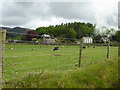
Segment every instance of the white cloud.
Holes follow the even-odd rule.
[[[103,2],[99,2],[95,1],[91,4],[93,4],[94,12],[95,12],[95,16],[94,16],[96,21],[95,21],[97,25],[97,28],[101,28],[103,26],[107,26],[105,27],[112,28],[110,27],[115,28],[117,29],[118,23],[118,0],[113,1],[115,0],[110,1],[112,0],[106,0]]]

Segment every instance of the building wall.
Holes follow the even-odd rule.
[[[93,43],[93,39],[90,37],[83,37],[83,43]]]
[[[55,44],[56,42],[56,40],[54,39],[44,39],[43,43],[46,44]]]

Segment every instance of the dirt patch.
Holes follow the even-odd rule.
[[[56,56],[61,56],[63,55],[57,54],[53,55]]]

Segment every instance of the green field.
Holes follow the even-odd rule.
[[[4,87],[32,87],[39,88],[37,87],[46,88],[70,88],[68,87],[74,88],[72,87],[81,88],[91,88],[98,87],[117,87],[117,78],[118,73],[117,71],[118,67],[117,56],[117,52],[118,48],[116,47],[110,47],[110,60],[106,60],[106,47],[104,46],[96,46],[96,48],[88,47],[90,48],[83,49],[81,66],[79,69],[77,65],[79,57],[79,46],[65,46],[61,45],[59,50],[57,51],[53,51],[53,45],[6,45],[5,53],[4,68],[4,79],[3,77],[4,83]],[[9,48],[13,48],[14,49],[9,49]]]

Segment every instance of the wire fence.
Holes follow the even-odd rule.
[[[16,43],[8,43],[8,46],[6,46],[6,58],[5,56],[6,61],[4,64],[5,70],[4,68],[5,78],[9,78],[11,76],[7,75],[8,73],[16,77],[21,75],[23,74],[19,71],[23,71],[23,73],[27,73],[32,71],[36,71],[40,69],[44,69],[53,70],[53,69],[57,70],[74,67],[85,67],[89,65],[94,64],[98,62],[100,62],[100,60],[107,60],[116,58],[118,47],[118,43],[109,43],[111,42],[104,44],[106,43],[98,44],[96,43],[86,44],[81,41],[77,39],[73,39],[81,42],[79,44],[73,43],[68,43],[50,44],[44,44],[42,43],[34,45],[32,43],[25,42],[22,46],[21,44],[23,43],[18,43],[21,45],[19,45]],[[0,41],[1,39],[0,48],[0,55],[2,55],[4,48],[3,50],[2,38],[0,34]],[[18,34],[23,35],[27,35],[23,33],[7,32],[8,33]],[[59,47],[59,50],[54,51],[52,50],[56,47]],[[0,56],[1,57],[0,61],[2,61],[2,56]],[[67,39],[72,39],[70,38],[64,38]],[[1,67],[0,67],[1,69],[3,68]],[[1,72],[2,74],[2,69]],[[40,36],[39,34],[38,36]],[[2,62],[1,63],[2,65]]]

